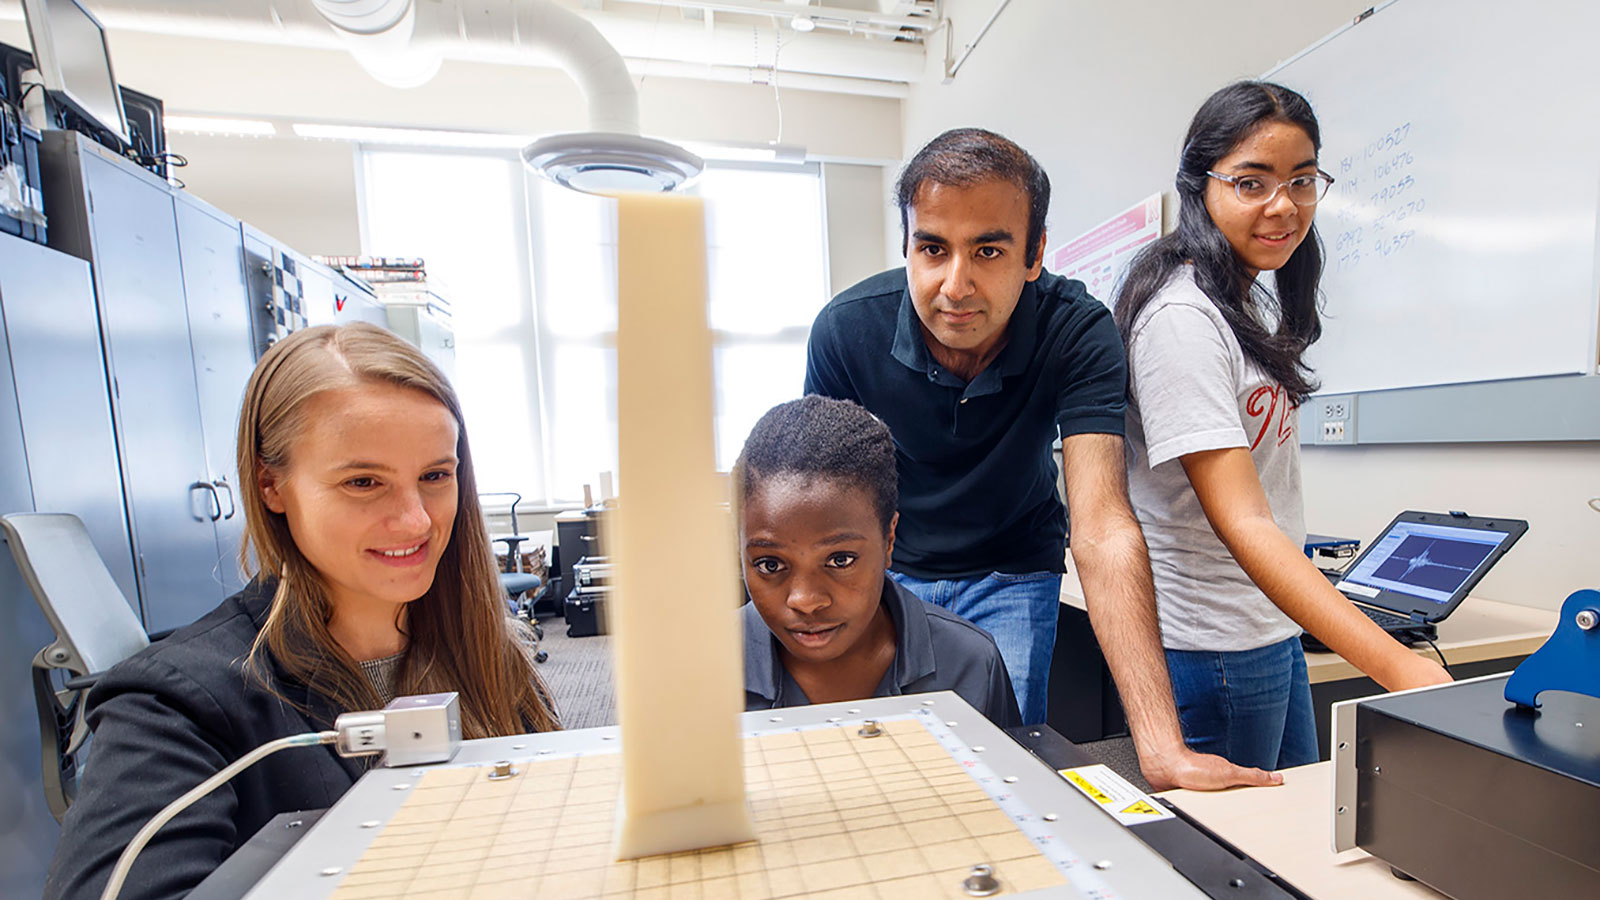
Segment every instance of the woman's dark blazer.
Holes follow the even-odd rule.
[[[268,611],[275,583],[257,581],[192,624],[113,667],[90,691],[86,715],[94,733],[79,794],[66,816],[43,896],[48,900],[97,900],[124,845],[165,805],[261,744],[288,735],[330,729],[339,711],[327,698],[289,678],[270,657],[266,670],[278,697],[244,672],[244,664]],[[329,745],[284,749],[249,768],[164,826],[140,855],[120,896],[129,900],[182,897],[278,813],[330,807],[367,768],[362,760],[340,758]]]

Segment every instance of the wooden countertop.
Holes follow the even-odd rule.
[[[1554,630],[1558,617],[1558,612],[1473,597],[1469,597],[1450,617],[1438,624],[1440,649],[1451,664],[1471,662],[1530,654],[1544,642]],[[1333,652],[1307,652],[1306,656],[1309,678],[1312,684],[1363,677],[1361,671]],[[1080,585],[1071,563],[1062,581],[1061,602],[1079,609],[1085,608]],[[1436,659],[1431,647],[1421,643],[1412,649],[1421,655]]]

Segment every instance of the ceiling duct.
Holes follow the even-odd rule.
[[[415,9],[413,0],[312,0],[315,10],[333,26],[352,55],[368,73],[384,84],[398,88],[412,88],[427,83],[438,73],[443,61],[442,52],[413,41],[415,26]]]
[[[639,136],[637,91],[623,58],[588,20],[548,0],[522,0],[517,4],[515,24],[519,43],[544,52],[577,82],[589,105],[590,132],[549,136],[522,149],[524,162],[542,175],[567,187],[592,192],[621,190],[671,191],[699,174],[705,165],[699,157],[671,143]],[[429,46],[440,38],[417,27],[413,0],[312,0],[316,10],[348,40],[358,61],[378,79],[400,87],[384,75],[416,76],[433,66],[416,84],[424,83],[436,72],[442,55]]]

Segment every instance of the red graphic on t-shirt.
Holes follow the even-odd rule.
[[[1274,416],[1277,416],[1277,445],[1281,446],[1294,436],[1295,411],[1299,405],[1290,401],[1281,386],[1268,386],[1264,385],[1254,390],[1246,401],[1245,411],[1251,420],[1261,419],[1258,432],[1249,446],[1252,452],[1258,447],[1274,423]]]

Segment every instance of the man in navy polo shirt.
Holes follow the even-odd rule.
[[[1016,144],[989,131],[957,128],[934,139],[908,163],[897,184],[907,266],[868,279],[839,295],[818,315],[810,335],[805,390],[859,403],[889,424],[897,449],[900,501],[892,578],[922,597],[991,632],[1008,667],[1025,722],[1043,722],[1066,545],[1066,513],[1057,494],[1052,445],[1060,439],[1073,529],[1072,547],[1095,631],[1122,695],[1146,779],[1157,787],[1207,788],[1271,783],[1276,776],[1189,751],[1182,742],[1160,643],[1146,546],[1126,496],[1123,444],[1126,368],[1122,345],[1108,309],[1086,293],[1082,284],[1041,271],[1050,182],[1038,163]]]

